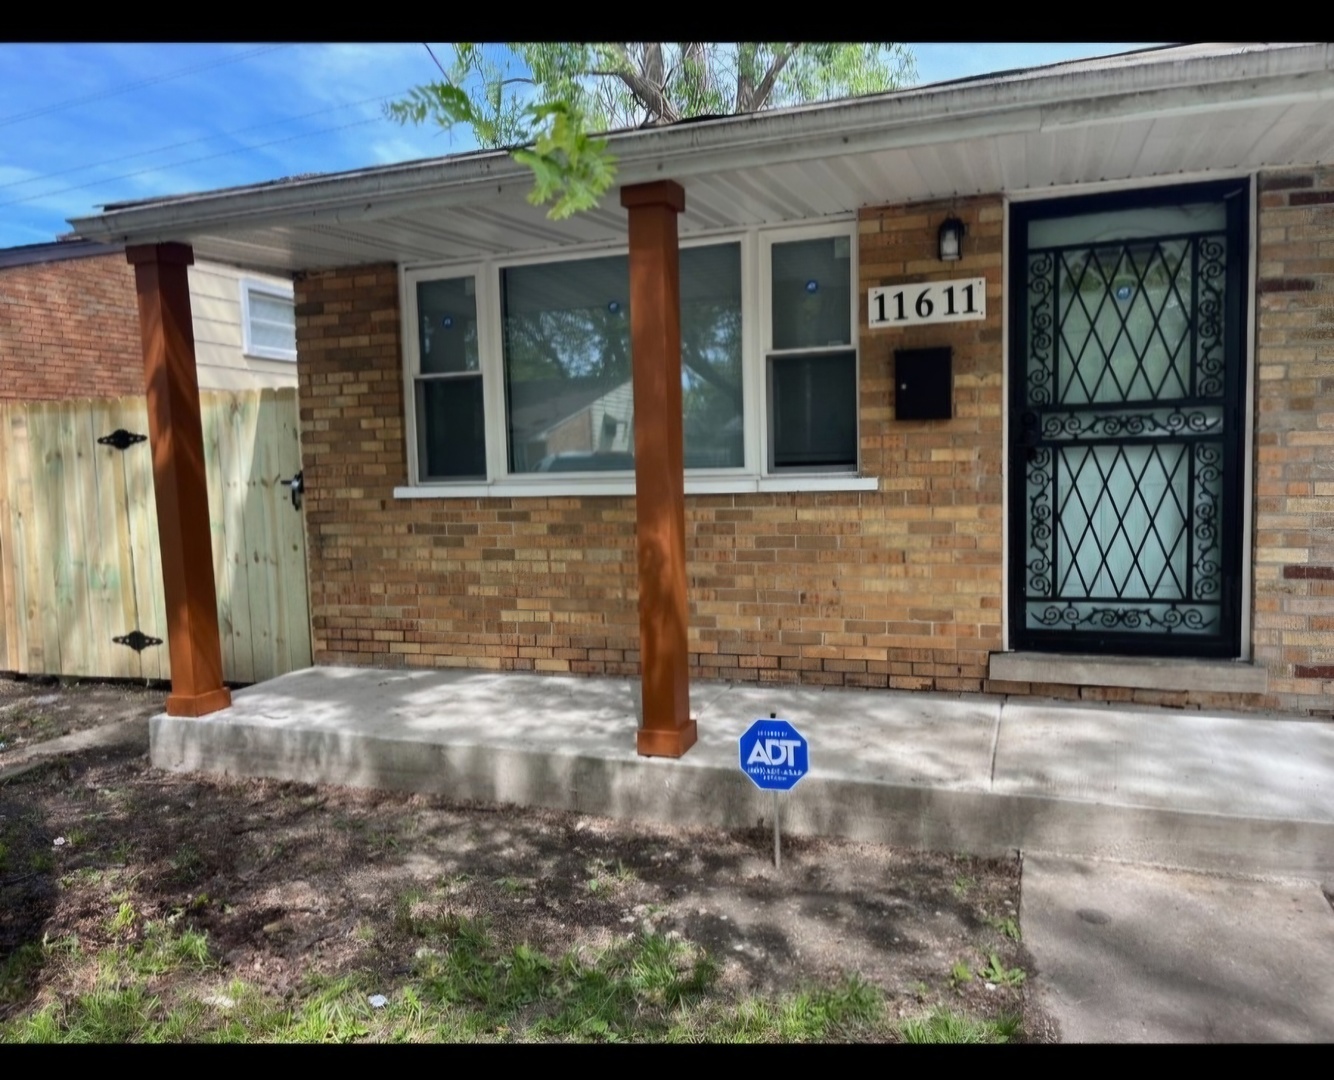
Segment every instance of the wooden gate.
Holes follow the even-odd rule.
[[[166,643],[166,625],[150,445],[128,437],[147,434],[146,400],[137,398],[0,404],[0,579],[5,615],[0,630],[0,668],[29,674],[170,679]],[[257,682],[311,664],[304,526],[282,481],[301,470],[295,389],[200,393],[224,680],[239,683]]]

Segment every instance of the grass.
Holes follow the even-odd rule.
[[[899,1037],[904,1043],[918,1044],[1007,1043],[1021,1035],[1020,1021],[1014,1017],[1002,1017],[995,1020],[971,1018],[945,1009],[937,1009],[923,1017],[906,1020],[899,1027]]]
[[[42,944],[35,942],[28,942],[8,954],[0,965],[0,1005],[6,1005],[22,1001],[45,962],[46,954]]]
[[[181,844],[169,860],[172,880],[185,885],[194,884],[202,877],[205,869],[205,862],[200,852],[191,844]]]
[[[404,894],[394,929],[417,943],[413,962],[392,984],[365,970],[332,977],[311,975],[283,1000],[273,997],[237,979],[220,980],[204,934],[141,918],[125,900],[107,922],[121,924],[120,939],[90,958],[72,937],[15,951],[0,972],[0,991],[8,1002],[20,1000],[45,964],[94,965],[95,977],[68,980],[93,989],[52,1000],[48,992],[37,1007],[0,1025],[0,1042],[442,1042],[507,1041],[604,1042],[812,1042],[866,1038],[912,1042],[1006,1042],[1022,1034],[1017,1019],[977,1019],[938,1009],[921,1018],[900,1022],[888,1019],[881,991],[855,975],[779,997],[750,996],[737,1000],[717,991],[718,968],[711,958],[689,942],[643,932],[596,952],[577,949],[552,957],[526,944],[503,945],[483,922],[436,909],[430,895]]]
[[[587,890],[594,893],[612,891],[619,887],[637,880],[634,871],[618,860],[614,866],[605,860],[596,859],[586,864],[585,871],[589,876],[585,884]]]

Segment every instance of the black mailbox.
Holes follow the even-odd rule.
[[[895,351],[894,387],[895,417],[899,420],[923,420],[950,419],[952,415],[952,349],[947,347]]]

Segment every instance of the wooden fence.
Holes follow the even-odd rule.
[[[116,432],[147,434],[146,401],[138,398],[0,404],[0,592],[5,605],[0,634],[0,669],[32,674],[170,679],[156,509],[149,442],[140,440],[122,448],[97,441]],[[225,680],[242,683],[257,682],[311,664],[304,523],[282,481],[301,469],[295,389],[200,393],[212,545]],[[139,649],[112,641],[137,631],[164,642]]]

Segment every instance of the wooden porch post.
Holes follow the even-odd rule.
[[[189,245],[168,243],[127,247],[127,259],[134,267],[145,367],[150,443],[152,454],[173,691],[165,702],[168,715],[198,717],[226,708],[232,697],[222,682],[222,667],[188,273],[194,255]]]
[[[638,754],[645,756],[681,757],[697,740],[696,725],[689,712],[681,363],[677,215],[684,210],[684,190],[675,181],[660,181],[622,188],[621,203],[628,211],[631,336],[632,353],[643,722],[637,737]]]

